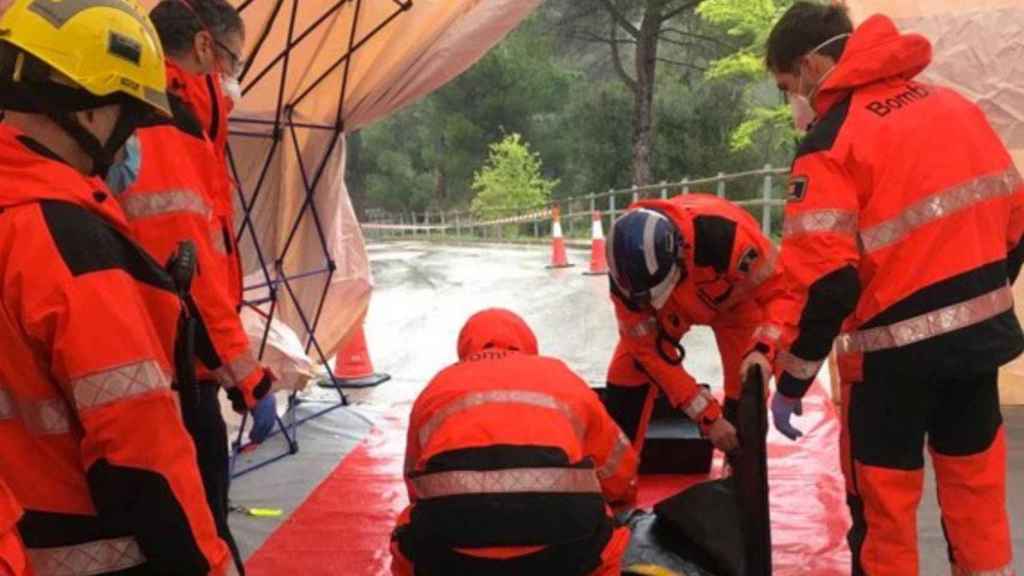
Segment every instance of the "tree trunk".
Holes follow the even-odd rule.
[[[362,153],[363,149],[361,133],[357,131],[347,135],[346,142],[347,159],[346,164],[346,182],[350,199],[357,217],[360,221],[364,220],[366,204],[366,178],[365,169],[362,163]]]
[[[633,148],[633,186],[646,186],[652,182],[651,166],[653,153],[655,116],[654,102],[657,56],[663,7],[661,0],[650,0],[640,28],[640,34],[637,40],[635,59],[636,81],[634,88],[634,105],[632,142]]]
[[[444,205],[448,199],[447,178],[446,168],[444,160],[445,156],[446,143],[442,134],[442,136],[436,140],[435,147],[437,152],[436,156],[438,159],[435,171],[435,185],[434,196],[436,203],[440,206]]]

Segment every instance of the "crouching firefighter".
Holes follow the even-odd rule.
[[[753,334],[757,331],[763,319],[763,304],[768,301],[778,285],[775,248],[746,210],[718,197],[691,193],[666,200],[638,201],[613,224],[607,245],[612,300],[614,304],[620,337],[608,370],[607,404],[609,412],[632,440],[635,451],[641,452],[655,399],[659,391],[697,423],[716,448],[728,453],[737,447],[735,424],[737,404],[741,391],[740,364]],[[685,352],[679,341],[692,325],[709,325],[714,332],[724,369],[725,408],[682,367]]]
[[[637,457],[629,442],[605,410],[595,393],[559,360],[538,355],[537,339],[522,319],[508,310],[489,309],[472,316],[460,332],[458,343],[459,362],[438,374],[414,403],[407,441],[405,473],[411,504],[402,514],[392,538],[394,575],[489,575],[558,574],[568,576],[617,575],[629,538],[629,529],[615,525],[608,503],[630,502],[635,498]]]

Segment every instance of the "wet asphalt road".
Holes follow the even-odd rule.
[[[577,265],[566,269],[546,269],[550,255],[548,247],[452,246],[412,242],[371,244],[368,248],[376,285],[366,323],[367,337],[376,368],[410,385],[395,393],[406,394],[456,359],[457,332],[469,316],[482,309],[495,306],[508,308],[520,314],[536,333],[542,354],[561,358],[585,380],[596,386],[604,384],[606,369],[618,337],[612,305],[608,295],[608,276],[584,276],[589,260],[589,251],[569,250],[569,260]],[[682,341],[687,350],[686,368],[699,380],[717,387],[721,381],[721,368],[711,330],[697,326]]]

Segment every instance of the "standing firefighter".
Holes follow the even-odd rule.
[[[672,405],[685,411],[718,448],[728,453],[737,446],[734,424],[741,386],[739,365],[754,333],[763,320],[762,305],[776,284],[775,249],[749,214],[741,208],[715,196],[698,194],[678,196],[670,200],[640,201],[613,224],[607,245],[612,297],[618,321],[620,338],[608,371],[608,409],[640,452],[658,390],[665,394]],[[709,325],[714,331],[724,367],[725,413],[720,406],[682,367],[685,354],[679,341],[692,325]]]
[[[0,367],[0,473],[25,511],[18,525],[35,574],[222,574],[231,570],[228,549],[218,536],[206,505],[192,445],[183,426],[170,384],[170,362],[180,305],[173,280],[129,238],[128,222],[103,180],[123,144],[141,121],[153,113],[169,114],[162,51],[153,27],[137,3],[121,0],[76,1],[16,0],[0,17],[0,107],[8,112],[0,132]]]
[[[782,247],[785,292],[775,309],[782,339],[760,341],[750,361],[774,363],[779,389],[771,404],[777,429],[794,439],[800,434],[788,421],[835,341],[843,389],[843,464],[854,523],[849,535],[855,575],[917,574],[916,510],[922,493],[925,438],[935,465],[944,531],[949,542],[954,574],[1011,575],[1011,546],[1006,509],[1006,447],[997,388],[997,368],[1024,351],[1024,338],[1014,312],[1010,284],[1016,279],[1024,256],[1024,185],[1007,152],[980,109],[951,90],[914,81],[931,61],[931,45],[919,35],[901,35],[889,18],[874,15],[854,31],[844,8],[799,2],[786,13],[770,35],[766,65],[799,110],[809,103],[812,123],[793,164]]]
[[[625,437],[586,384],[558,360],[537,355],[537,340],[523,320],[507,310],[489,309],[472,316],[459,334],[458,351],[460,362],[440,372],[418,398],[412,410],[406,452],[406,480],[412,505],[402,514],[393,536],[393,574],[484,576],[508,574],[616,575],[629,538],[629,530],[615,525],[608,502],[630,502],[635,497],[637,458]]]
[[[167,70],[172,117],[146,123],[127,144],[128,158],[117,166],[119,178],[108,179],[132,227],[133,237],[158,261],[166,261],[184,239],[196,246],[197,268],[191,284],[191,312],[197,322],[195,357],[181,361],[196,364],[197,388],[182,404],[184,421],[195,442],[206,495],[222,538],[227,542],[241,571],[241,557],[228,525],[229,457],[228,435],[218,395],[222,386],[239,414],[251,409],[270,391],[274,376],[256,360],[239,315],[235,273],[225,260],[234,253],[230,227],[219,217],[217,206],[229,191],[222,161],[193,107],[185,99],[190,93],[182,79],[187,77],[194,90],[208,90],[203,73],[237,69],[238,63],[233,55],[243,44],[243,24],[236,10],[224,0],[176,0],[159,4],[150,15],[168,53]]]

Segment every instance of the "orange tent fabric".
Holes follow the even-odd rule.
[[[953,87],[979,104],[1011,150],[1019,169],[1024,170],[1024,0],[974,0],[967,2],[960,0],[846,0],[856,23],[875,13],[884,13],[895,19],[900,29],[922,33],[932,41],[934,49],[934,62],[923,76],[924,81]],[[1003,369],[1001,380],[1002,401],[1009,404],[1024,404],[1024,358],[1020,358]],[[1024,320],[1024,279],[1014,286],[1018,316]]]
[[[362,236],[344,183],[345,165],[345,132],[359,129],[429,94],[467,69],[499,41],[539,4],[538,0],[235,0],[246,23],[249,67],[241,80],[245,96],[231,118],[233,156],[246,204],[250,206],[252,233],[244,229],[240,245],[246,276],[246,300],[265,300],[268,288],[251,289],[269,282],[259,266],[259,252],[271,267],[269,281],[283,275],[301,275],[324,268],[329,258],[337,266],[328,283],[326,274],[313,274],[279,286],[275,315],[305,339],[304,322],[320,318],[315,334],[326,356],[331,356],[367,309],[372,280]],[[307,187],[315,190],[313,205],[321,225],[305,205]],[[237,206],[237,222],[246,222],[242,207]],[[328,250],[322,249],[321,230]],[[151,7],[158,0],[144,0]]]

